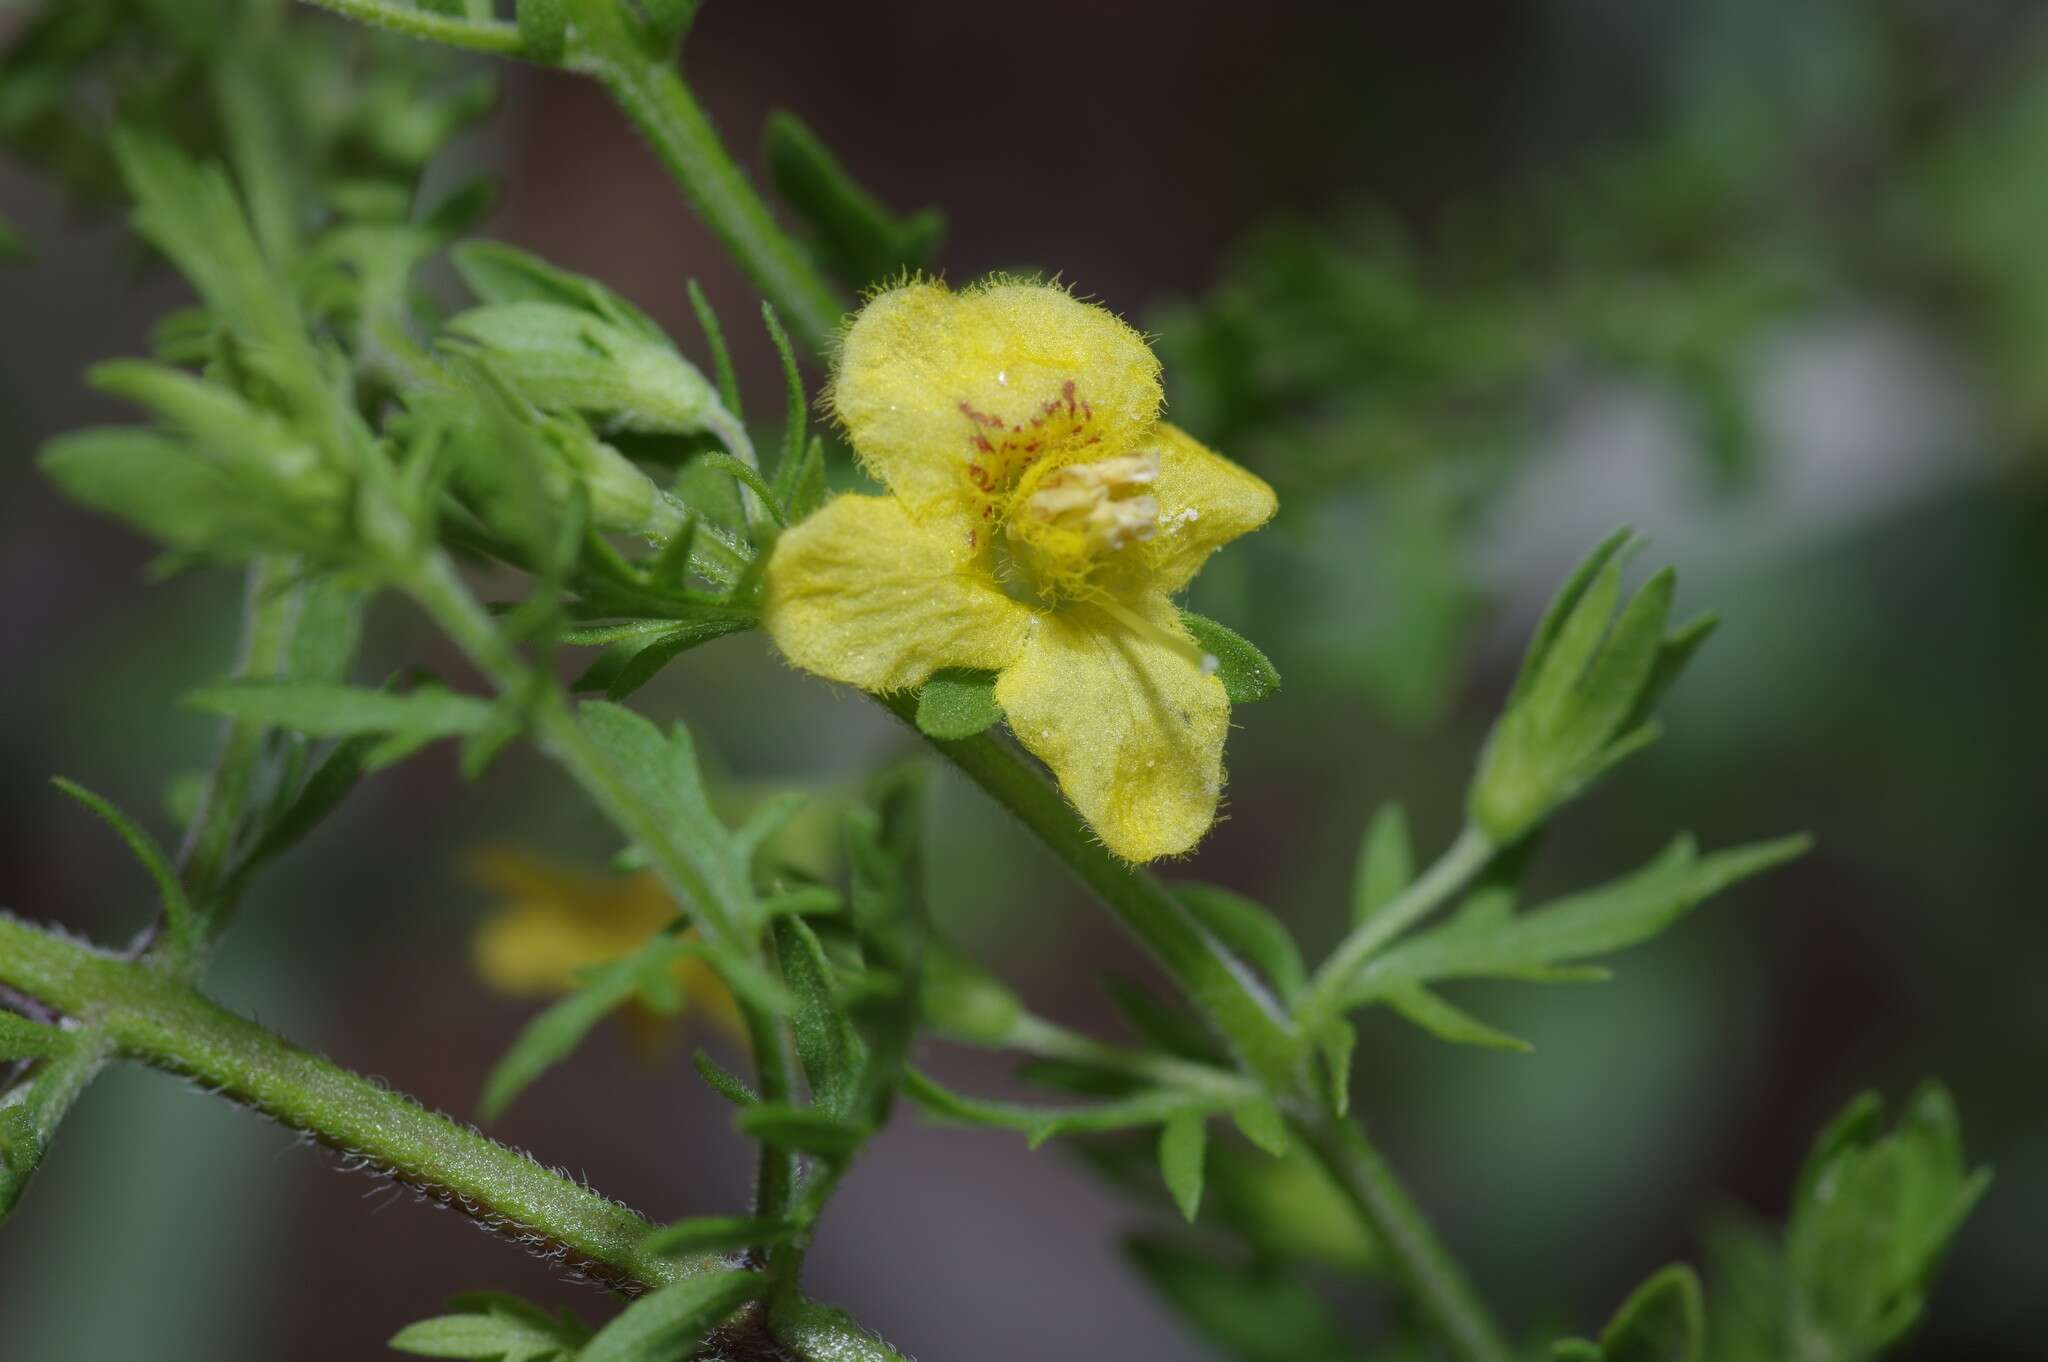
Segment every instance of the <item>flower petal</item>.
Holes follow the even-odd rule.
[[[1138,862],[1188,851],[1212,824],[1220,795],[1229,705],[1220,681],[1161,639],[1138,634],[1093,605],[1075,604],[1041,618],[1019,661],[1001,674],[995,692],[1018,739],[1053,771],[1063,791],[1116,855]],[[1171,637],[1187,638],[1172,603],[1158,595],[1129,604],[1146,622]]]
[[[919,524],[896,499],[843,494],[779,537],[765,573],[762,610],[764,626],[793,665],[871,691],[891,691],[921,684],[934,670],[946,667],[1000,669],[1018,656],[1031,616],[1027,607],[1006,595],[982,558],[971,547],[967,523],[952,518]]]
[[[1120,454],[1154,425],[1162,399],[1158,362],[1139,334],[1106,309],[1079,301],[1060,287],[995,279],[955,293],[941,283],[920,280],[877,294],[858,314],[843,337],[829,398],[866,467],[921,516],[947,504],[971,505],[977,495],[1008,484],[1029,463],[1092,448]]]
[[[1144,546],[1149,573],[1148,587],[1170,594],[1184,588],[1215,549],[1264,524],[1274,513],[1278,502],[1271,487],[1251,472],[1208,449],[1176,427],[1162,422],[1149,439],[1161,452],[1160,470],[1153,492],[1158,504],[1158,529]]]

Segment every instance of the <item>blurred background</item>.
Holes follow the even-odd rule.
[[[1721,611],[1724,627],[1668,703],[1666,740],[1556,822],[1535,876],[1539,893],[1618,875],[1687,827],[1710,846],[1810,829],[1817,852],[1717,901],[1587,989],[1473,986],[1458,997],[1537,1046],[1528,1056],[1449,1048],[1377,1013],[1363,1023],[1356,1102],[1514,1327],[1589,1328],[1655,1264],[1695,1254],[1700,1230],[1731,1207],[1778,1219],[1811,1135],[1854,1091],[1945,1078],[1996,1184],[1957,1242],[1912,1358],[2033,1358],[2048,1330],[2048,1033],[2035,974],[2048,947],[2048,722],[2048,20],[2023,0],[1491,0],[1460,6],[1312,3],[712,4],[686,53],[695,87],[734,146],[748,149],[772,106],[794,107],[893,208],[944,207],[951,278],[1007,267],[1051,270],[1157,333],[1175,418],[1279,487],[1281,519],[1213,564],[1191,603],[1259,641],[1287,684],[1236,717],[1227,817],[1182,872],[1273,904],[1314,955],[1342,933],[1352,855],[1372,807],[1402,797],[1430,849],[1455,832],[1464,780],[1541,600],[1584,549],[1627,522],[1681,569],[1681,605]],[[32,464],[43,438],[114,415],[79,380],[88,362],[142,351],[150,322],[184,298],[119,227],[8,164],[0,200],[36,254],[0,273],[1,903],[113,943],[145,921],[146,881],[99,827],[44,782],[68,774],[169,829],[166,790],[208,759],[212,726],[177,697],[228,666],[237,583],[221,572],[150,581],[140,540],[58,499]],[[454,1291],[489,1285],[601,1315],[603,1302],[465,1225],[333,1168],[276,1128],[156,1074],[120,1068],[86,1094],[0,1244],[0,1353],[29,1362],[367,1357]],[[614,847],[549,767],[515,752],[469,789],[440,750],[373,779],[303,851],[260,881],[211,981],[217,997],[287,1035],[458,1115],[533,1005],[493,995],[469,971],[470,937],[494,902],[463,869],[478,848],[515,847],[598,868]],[[902,1110],[830,1212],[808,1283],[922,1358],[1199,1357],[1200,1346],[1123,1263],[1117,1237],[1149,1221],[1060,1149],[930,1126]],[[454,155],[505,184],[486,231],[613,284],[691,345],[686,280],[698,277],[726,317],[754,411],[775,411],[775,370],[747,289],[618,115],[586,83],[507,68],[499,110]],[[660,1043],[609,1026],[493,1129],[660,1218],[742,1210],[751,1155],[688,1066],[688,1045],[730,1046],[705,1025]],[[933,901],[944,930],[1052,1017],[1110,1033],[1099,971],[1148,972],[1132,947],[980,797],[949,777],[937,805]],[[870,705],[793,673],[751,634],[696,651],[639,696],[648,712],[687,719],[734,796],[801,786],[829,805],[909,745]],[[377,610],[362,677],[423,656],[455,678],[462,669],[404,609]],[[930,1056],[966,1086],[1004,1081],[989,1056]]]

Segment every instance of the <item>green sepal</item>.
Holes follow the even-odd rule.
[[[1264,698],[1279,690],[1281,679],[1277,670],[1261,650],[1233,630],[1210,618],[1183,609],[1179,613],[1183,625],[1201,648],[1216,661],[1216,674],[1223,684],[1228,699],[1235,704],[1250,703]]]
[[[915,721],[919,730],[928,736],[944,740],[961,740],[982,732],[1003,719],[1004,712],[995,697],[997,672],[957,668],[946,668],[933,673],[919,692]]]

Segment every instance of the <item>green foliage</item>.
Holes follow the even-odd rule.
[[[963,739],[984,731],[1003,719],[1003,711],[995,696],[996,673],[949,667],[935,672],[919,691],[916,715],[917,728],[928,736],[944,740]]]
[[[675,962],[692,951],[692,944],[667,934],[657,936],[627,956],[586,971],[583,985],[533,1018],[491,1070],[478,1103],[484,1121],[496,1121],[520,1094],[547,1070],[567,1058],[607,1014],[635,999],[660,1014],[675,1014],[684,1002],[672,974]]]
[[[188,933],[193,929],[192,906],[175,866],[154,840],[115,805],[72,781],[56,778],[53,784],[98,816],[119,836],[147,872],[155,885],[167,924],[174,933]]]
[[[1612,766],[1654,740],[1657,730],[1648,713],[1712,626],[1705,619],[1666,633],[1675,576],[1669,568],[1655,576],[1614,616],[1631,539],[1625,530],[1606,540],[1580,566],[1553,601],[1530,646],[1510,698],[1482,754],[1470,795],[1470,814],[1477,825],[1502,846],[1516,842],[1555,807],[1575,795]]]
[[[476,1359],[480,1362],[572,1362],[592,1333],[567,1310],[556,1316],[517,1297],[500,1293],[474,1293],[454,1298],[450,1303],[455,1313],[411,1324],[394,1335],[387,1345],[398,1352],[433,1358]]]
[[[1162,1126],[1158,1150],[1160,1172],[1182,1215],[1191,1222],[1196,1219],[1201,1202],[1207,1141],[1205,1119],[1200,1113],[1186,1112],[1169,1117]]]
[[[1269,1265],[1227,1263],[1160,1240],[1139,1238],[1125,1246],[1134,1264],[1156,1291],[1188,1318],[1197,1330],[1228,1356],[1248,1362],[1348,1362],[1359,1357],[1348,1330],[1331,1309],[1297,1275]]]
[[[932,264],[944,229],[943,215],[927,207],[908,218],[897,218],[849,175],[815,133],[793,113],[779,109],[766,124],[766,155],[774,186],[787,204],[815,231],[815,243],[826,268],[856,289],[879,283]]]
[[[1441,926],[1410,936],[1364,965],[1344,994],[1347,1007],[1388,998],[1398,991],[1441,981],[1485,977],[1541,981],[1587,977],[1574,966],[1648,940],[1705,899],[1730,885],[1800,855],[1810,843],[1800,836],[1700,855],[1689,837],[1680,837],[1646,867],[1608,884],[1520,912],[1493,896],[1478,896]]]
[[[685,1355],[732,1312],[764,1292],[769,1282],[760,1274],[743,1270],[712,1271],[673,1282],[633,1302],[588,1343],[577,1362],[668,1362]]]
[[[188,692],[184,699],[193,708],[266,727],[286,728],[315,737],[342,738],[377,736],[383,740],[364,752],[360,764],[369,770],[400,760],[433,741],[454,737],[472,737],[488,732],[499,720],[499,707],[491,701],[454,693],[431,683],[403,693],[320,682],[287,680],[242,680],[217,683]]]
[[[1597,1343],[1589,1340],[1564,1340],[1555,1345],[1554,1355],[1558,1362],[1696,1362],[1705,1330],[1701,1285],[1695,1272],[1682,1265],[1673,1265],[1656,1273],[1633,1292],[1604,1329]]]
[[[650,1234],[642,1245],[646,1252],[664,1255],[687,1255],[736,1251],[743,1248],[767,1246],[787,1242],[797,1234],[798,1227],[791,1222],[743,1217],[702,1217],[675,1222]]]
[[[1251,703],[1273,693],[1280,687],[1280,677],[1273,665],[1256,646],[1219,622],[1183,609],[1179,614],[1183,624],[1206,654],[1216,659],[1216,673],[1223,684],[1228,698],[1235,704]]]
[[[1352,921],[1361,925],[1394,901],[1415,879],[1414,854],[1405,808],[1399,803],[1390,801],[1377,808],[1361,845],[1353,882]]]

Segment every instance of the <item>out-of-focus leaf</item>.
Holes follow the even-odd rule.
[[[498,1293],[473,1293],[450,1301],[456,1313],[410,1324],[389,1340],[388,1347],[400,1352],[432,1358],[473,1359],[477,1362],[570,1362],[592,1334],[567,1310],[556,1316],[515,1296]]]
[[[631,1303],[588,1343],[576,1362],[671,1362],[690,1354],[694,1345],[742,1305],[760,1296],[770,1286],[767,1278],[756,1272],[734,1270],[707,1272],[667,1284]]]

